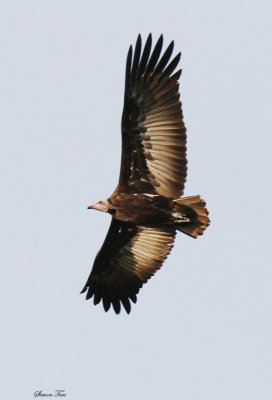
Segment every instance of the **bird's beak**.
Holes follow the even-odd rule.
[[[91,205],[86,208],[88,209],[94,209],[95,208],[94,205]]]

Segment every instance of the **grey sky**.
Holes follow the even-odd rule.
[[[270,399],[272,395],[271,372],[271,134],[271,16],[272,8],[268,1],[113,1],[20,1],[2,0],[0,4],[1,72],[0,110],[1,154],[1,296],[2,376],[1,395],[7,400],[32,398],[36,389],[48,394],[56,389],[66,389],[67,399],[132,400],[136,399],[233,400]],[[189,173],[184,195],[201,194],[210,209],[211,225],[198,241],[178,233],[175,247],[162,269],[144,286],[130,315],[106,313],[79,294],[89,274],[96,253],[102,244],[110,222],[110,216],[85,210],[87,205],[111,194],[118,181],[121,147],[120,124],[123,101],[125,61],[129,45],[134,43],[139,32],[145,37],[152,31],[154,42],[162,32],[165,46],[174,38],[176,52],[182,51],[181,97],[188,134]]]

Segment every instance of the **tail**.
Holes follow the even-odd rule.
[[[206,204],[204,200],[198,195],[196,196],[191,196],[178,199],[174,201],[175,207],[174,211],[181,213],[187,217],[188,221],[181,222],[176,224],[176,229],[194,238],[198,238],[198,235],[202,235],[205,229],[209,226],[210,222],[208,215],[208,211],[205,206]]]

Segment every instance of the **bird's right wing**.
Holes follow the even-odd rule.
[[[86,300],[94,296],[94,305],[98,304],[102,298],[105,311],[109,311],[111,304],[117,314],[121,311],[121,302],[128,314],[131,309],[130,300],[136,303],[139,290],[142,286],[160,267],[171,251],[175,238],[175,231],[165,228],[137,226],[133,224],[120,221],[113,218],[107,235],[102,247],[97,255],[90,275],[81,293],[87,291]]]

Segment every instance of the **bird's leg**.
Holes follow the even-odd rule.
[[[174,218],[174,222],[177,223],[186,223],[190,222],[190,219],[187,217],[177,212],[173,212],[175,213],[172,213],[172,217]]]

